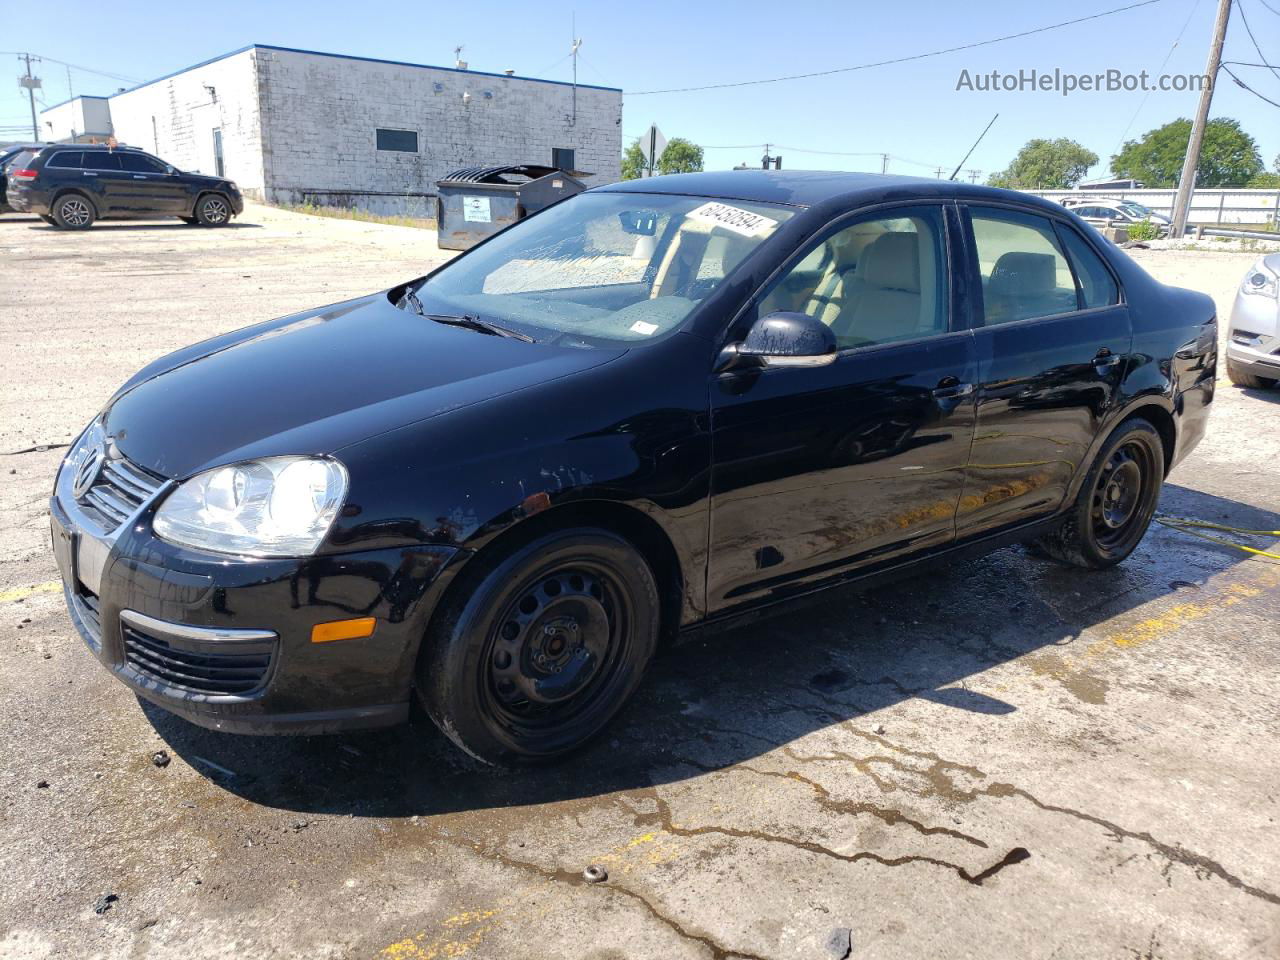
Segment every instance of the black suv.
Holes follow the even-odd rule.
[[[34,213],[52,225],[70,229],[86,229],[99,218],[176,216],[190,224],[222,227],[243,210],[243,198],[234,181],[182,171],[136,148],[84,144],[49,146],[17,155],[7,167],[7,204],[16,211]]]

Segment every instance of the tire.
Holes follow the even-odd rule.
[[[1229,357],[1226,364],[1228,378],[1234,384],[1241,387],[1255,389],[1268,389],[1273,387],[1277,384],[1277,379],[1260,377],[1247,372],[1235,365]]]
[[[232,208],[226,198],[219,194],[206,194],[198,199],[194,212],[195,219],[203,226],[214,227],[226,226],[232,218]]]
[[[89,228],[97,219],[96,211],[92,202],[80,193],[68,193],[58,198],[54,203],[52,216],[56,225],[62,228],[76,230]]]
[[[1059,528],[1037,540],[1035,545],[1048,556],[1065,563],[1089,569],[1104,569],[1122,561],[1130,555],[1145,535],[1155,511],[1164,475],[1163,443],[1157,430],[1146,419],[1136,418],[1122,423],[1107,440],[1090,469],[1071,512]]]
[[[626,540],[600,529],[579,528],[550,533],[463,577],[428,631],[417,667],[417,692],[433,721],[461,750],[486,763],[505,766],[554,760],[582,746],[606,727],[637,687],[657,645],[660,616],[659,594],[654,576],[642,556]]]
[[[46,223],[53,226],[58,226],[57,221],[51,216],[42,214],[38,217]]]

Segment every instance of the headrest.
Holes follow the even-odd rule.
[[[895,290],[918,294],[920,290],[918,235],[911,232],[884,233],[867,246],[858,264],[857,275],[864,287]]]
[[[1057,274],[1056,261],[1054,255],[1026,252],[1008,252],[999,257],[991,274],[990,287],[1000,293],[1036,296],[1049,294],[1057,287]]]

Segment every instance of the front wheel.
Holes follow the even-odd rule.
[[[195,210],[195,217],[201,225],[215,227],[228,225],[232,215],[231,208],[228,202],[224,197],[214,194],[210,194],[203,197],[197,202]]]
[[[604,530],[580,528],[547,534],[470,574],[440,612],[425,640],[418,668],[418,693],[434,722],[456,744],[478,760],[498,765],[552,760],[579,747],[603,729],[636,689],[657,645],[660,614],[657,584],[647,562],[626,540]]]
[[[1146,533],[1156,508],[1164,474],[1163,443],[1157,430],[1147,420],[1138,418],[1122,423],[1103,446],[1082,486],[1076,503],[1061,526],[1038,540],[1037,545],[1052,557],[1063,562],[1090,569],[1102,569],[1119,563],[1131,554]]]

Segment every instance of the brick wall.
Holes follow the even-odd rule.
[[[467,166],[525,162],[550,164],[554,146],[575,149],[575,167],[593,173],[587,185],[612,182],[620,176],[621,132],[621,92],[578,86],[576,122],[572,122],[574,90],[568,85],[437,68],[429,68],[261,48],[256,49],[264,136],[263,158],[268,200],[360,207],[378,212],[434,216],[435,183],[448,172]],[[417,153],[377,150],[375,130],[379,127],[417,132]]]

